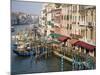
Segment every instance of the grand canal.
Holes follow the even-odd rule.
[[[35,57],[34,56],[26,57],[22,57],[18,56],[14,53],[13,52],[11,47],[11,73],[14,74],[21,74],[32,73],[36,73],[51,72],[56,72],[61,71],[61,67],[63,62],[63,71],[71,71],[72,69],[72,64],[69,62],[65,60],[62,62],[61,63],[61,58],[54,55],[52,55],[46,59],[44,58],[39,58],[41,59],[37,62],[35,62]],[[16,32],[12,32],[11,35],[12,36],[14,36],[18,31],[22,31],[23,29],[23,31],[27,28],[33,27],[30,25],[16,25],[15,27],[14,25],[15,31]],[[12,42],[11,40],[12,44],[14,43],[13,39]],[[12,45],[11,46],[12,48]]]

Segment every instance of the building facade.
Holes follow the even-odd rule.
[[[42,8],[44,9],[44,13],[41,14],[44,15],[44,19],[43,18],[42,22],[44,21],[44,26],[45,24],[48,31],[48,34],[50,34],[50,30],[52,30],[53,29],[55,33],[58,33],[64,35],[72,37],[70,38],[78,39],[90,44],[95,45],[96,41],[96,6],[86,5],[69,4],[64,4],[54,3],[48,3]]]

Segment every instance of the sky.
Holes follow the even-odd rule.
[[[40,15],[40,12],[42,8],[43,3],[40,3],[28,1],[14,1],[12,0],[11,5],[11,11],[14,12],[22,12],[32,14]]]

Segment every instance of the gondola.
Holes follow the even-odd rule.
[[[34,53],[33,49],[28,49],[30,50],[27,49],[23,51],[17,50],[17,44],[14,44],[13,47],[13,51],[16,55],[21,56],[30,56],[34,54]]]
[[[32,55],[32,51],[27,51],[23,52],[25,51],[21,52],[15,49],[12,51],[19,56],[31,56]]]

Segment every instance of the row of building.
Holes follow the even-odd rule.
[[[51,3],[44,3],[43,7],[41,11],[41,15],[39,21],[39,22],[43,28],[42,29],[44,33],[45,29],[47,31],[47,35],[48,35],[52,32],[50,31],[54,31],[56,33],[68,36],[73,38],[78,39],[93,45],[96,45],[96,6],[89,5],[85,5],[71,4],[67,4]]]
[[[11,15],[11,25],[15,25],[24,24],[30,24],[37,23],[39,19],[39,16],[38,15],[34,15],[21,12],[12,12]]]

